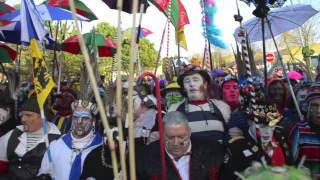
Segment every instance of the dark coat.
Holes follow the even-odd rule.
[[[223,162],[224,152],[224,148],[220,143],[216,142],[208,143],[204,143],[197,141],[192,140],[191,142],[192,146],[191,150],[190,167],[190,180],[209,180],[218,179],[219,168]],[[161,179],[161,173],[160,146],[158,141],[148,145],[144,150],[142,158],[137,158],[137,179],[142,180],[157,179]],[[174,164],[168,155],[166,154],[167,179],[174,180],[181,180],[180,176]]]

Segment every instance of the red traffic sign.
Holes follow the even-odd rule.
[[[275,58],[274,54],[272,53],[267,53],[266,56],[266,61],[268,62],[272,62]]]

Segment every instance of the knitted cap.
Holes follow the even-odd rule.
[[[37,100],[38,99],[34,96],[32,96],[24,102],[21,107],[20,111],[28,111],[40,114],[40,110]]]

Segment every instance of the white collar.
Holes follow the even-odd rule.
[[[192,148],[191,141],[190,144],[187,150],[180,158],[184,156],[184,155],[189,153],[190,155],[191,151],[191,146]],[[174,161],[175,161],[174,155],[173,157],[167,150],[166,148],[165,150],[167,154],[170,158],[171,159]]]

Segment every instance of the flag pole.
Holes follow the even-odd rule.
[[[154,72],[154,74],[156,74],[158,66],[159,66],[159,64],[161,56],[161,52],[164,40],[164,38],[166,27],[168,22],[166,22],[165,27],[164,27],[162,35],[159,49],[157,57],[156,66]]]
[[[134,142],[133,113],[133,94],[134,68],[134,64],[136,56],[136,43],[134,40],[136,37],[136,17],[138,5],[138,0],[133,0],[132,13],[132,26],[131,37],[130,56],[129,67],[128,96],[128,124],[129,128],[128,128],[129,154],[130,175],[130,180],[136,180],[136,175],[135,156],[135,151],[134,146],[135,146]]]
[[[127,179],[127,170],[125,155],[125,150],[126,146],[125,145],[122,120],[124,116],[122,114],[122,85],[121,79],[122,59],[122,40],[121,19],[121,15],[123,3],[123,0],[118,0],[117,3],[118,14],[117,35],[117,43],[116,64],[117,69],[116,88],[116,110],[117,124],[119,131],[119,141],[120,157],[120,161],[122,172],[122,176],[123,180]]]
[[[266,18],[267,24],[271,34],[272,38],[273,41],[277,52],[277,54],[279,58],[280,64],[282,68],[286,79],[288,83],[289,92],[290,92],[295,106],[301,122],[302,120],[303,122],[303,116],[301,112],[298,104],[297,101],[295,94],[293,90],[291,82],[288,76],[287,70],[283,62],[283,60],[278,48],[278,46],[275,40],[273,32],[271,28],[271,26],[270,22],[268,18]]]
[[[79,35],[80,48],[84,57],[85,63],[88,73],[91,85],[93,89],[94,95],[96,100],[103,125],[107,135],[108,144],[111,152],[112,163],[114,176],[116,180],[119,180],[118,169],[118,165],[116,157],[114,140],[113,139],[104,108],[103,103],[99,94],[97,84],[90,61],[87,48],[86,48],[84,40],[82,35],[80,32],[80,30],[76,13],[75,5],[73,0],[68,0],[70,5],[70,7],[75,24],[76,30]]]

